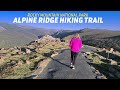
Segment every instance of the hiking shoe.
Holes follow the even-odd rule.
[[[73,69],[75,69],[74,65],[72,68]]]
[[[70,67],[73,67],[73,64],[71,62]]]

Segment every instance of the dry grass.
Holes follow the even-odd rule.
[[[14,60],[14,61],[18,61],[18,63],[16,67],[15,65],[12,69],[8,70],[8,72],[3,74],[2,78],[9,79],[15,79],[22,78],[27,75],[33,72],[35,67],[36,67],[35,64],[36,63],[40,62],[38,65],[38,66],[43,68],[44,69],[48,63],[49,63],[50,59],[46,59],[45,61],[39,62],[42,60],[46,58],[47,57],[42,54],[55,50],[60,50],[64,48],[69,48],[69,47],[68,43],[62,42],[48,42],[50,43],[39,45],[43,47],[39,48],[40,49],[36,51],[38,52],[34,53],[32,51],[32,53],[24,55],[22,53],[19,55],[18,56],[14,50],[11,51],[13,52],[9,52],[9,51],[10,50],[6,51],[0,53],[6,53],[7,58],[2,61],[5,61],[0,64],[3,65],[7,63],[9,63]],[[37,48],[39,47],[38,45]],[[12,56],[10,55],[13,54]],[[40,72],[42,72],[41,70]]]

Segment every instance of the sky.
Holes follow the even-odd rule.
[[[100,29],[116,30],[119,30],[120,32],[120,11],[0,11],[0,22],[14,23],[13,22],[14,18],[17,17],[27,17],[28,13],[88,13],[88,16],[91,17],[101,17],[103,18],[103,22],[105,22],[100,24],[96,23],[98,24],[92,23],[93,24],[87,23],[71,23],[73,24],[69,23],[55,23],[57,24],[53,23],[55,24],[50,23],[46,23],[42,24],[44,23],[30,24],[22,24],[20,25],[25,25],[30,26],[42,28],[53,29],[57,29],[72,30],[79,30],[85,28]]]

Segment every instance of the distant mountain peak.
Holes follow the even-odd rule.
[[[7,30],[3,27],[1,26],[0,26],[0,32],[5,31]]]

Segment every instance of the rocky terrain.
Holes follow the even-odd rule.
[[[38,28],[36,32],[34,28],[26,27],[19,27],[15,25],[13,26],[10,25],[5,23],[0,23],[0,42],[1,40],[0,46],[5,46],[5,48],[1,47],[0,50],[0,79],[24,79],[31,78],[36,79],[36,78],[40,79],[45,78],[49,79],[50,78],[55,79],[60,78],[65,79],[69,78],[70,79],[85,79],[89,78],[94,79],[119,79],[120,77],[120,33],[119,31],[99,30],[92,29],[74,30],[76,31],[68,30],[63,30],[53,33],[51,37],[50,33],[52,32],[48,33],[39,32]],[[69,42],[70,40],[76,32],[79,33],[83,41],[84,46],[80,52],[79,61],[77,61],[77,66],[75,72],[70,69],[71,68],[67,69],[66,66],[69,66],[70,55],[69,50]],[[108,49],[113,48],[112,52]],[[11,45],[7,47],[5,45]],[[23,30],[26,28],[27,31]],[[54,57],[57,55],[56,59]],[[67,56],[69,57],[64,57]],[[95,73],[95,78],[94,76]]]
[[[87,45],[96,47],[101,48],[114,48],[114,50],[119,51],[120,51],[120,31],[116,31],[101,29],[97,29],[83,28],[85,29],[77,30],[70,31],[62,30],[64,31],[59,31],[53,34],[53,36],[58,37],[56,38],[60,38],[65,41],[69,42],[71,38],[72,38],[75,33],[79,33],[81,37],[84,44]]]
[[[3,79],[16,79],[23,78],[28,75],[32,74],[37,68],[42,67],[42,68],[46,66],[48,62],[46,62],[47,61],[45,60],[50,61],[50,58],[48,57],[52,57],[58,54],[59,50],[66,48],[68,48],[68,45],[64,42],[60,42],[62,41],[58,38],[53,38],[52,36],[46,35],[42,37],[41,38],[34,41],[28,44],[21,47],[5,48],[0,48],[0,78]],[[47,63],[43,64],[40,64],[41,62],[42,61],[42,63],[44,63],[43,60],[44,61]]]
[[[67,49],[63,50],[60,54],[52,58],[53,59],[46,67],[41,74],[37,76],[37,79],[119,79],[120,77],[120,64],[119,66],[120,58],[120,52],[117,52],[112,49],[110,50],[108,50],[104,48],[98,48],[90,46],[84,45],[76,60],[75,70],[72,70],[70,67],[70,53],[69,49]],[[108,51],[109,53],[109,58],[108,55]]]
[[[120,77],[120,52],[117,52],[112,49],[111,50],[111,51],[107,49],[103,48],[104,49],[100,48],[99,48],[93,47],[97,50],[93,52],[83,52],[85,57],[89,60],[88,64],[92,66],[90,67],[94,70],[92,71],[97,74],[96,78],[101,79],[101,78],[112,79],[119,79]]]
[[[5,22],[0,22],[0,48],[8,48],[16,46],[23,46],[27,44],[29,44],[29,42],[33,41],[45,35],[50,35],[56,38],[60,38],[61,39],[64,41],[68,41],[68,43],[72,36],[76,33],[79,33],[82,39],[84,44],[100,48],[113,48],[118,51],[120,51],[120,39],[119,41],[120,37],[120,31],[116,31],[101,29],[94,29],[86,28],[79,30],[60,30],[52,29],[38,28],[29,26],[25,26],[13,24],[3,23]]]
[[[84,45],[81,51],[77,61],[77,66],[75,71],[70,71],[73,70],[69,68],[70,55],[69,50],[69,43],[63,41],[63,43],[59,38],[55,38],[49,35],[46,35],[42,37],[41,38],[31,42],[30,43],[20,47],[6,48],[0,48],[0,78],[3,79],[49,79],[74,79],[119,79],[120,77],[120,52],[118,51],[114,51],[114,49],[109,50],[105,48],[99,48],[86,45]],[[52,70],[55,71],[55,72],[50,71]]]

